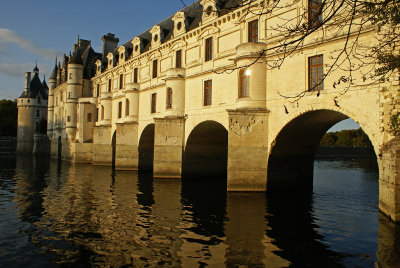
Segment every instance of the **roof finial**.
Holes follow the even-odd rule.
[[[79,46],[80,37],[78,33],[78,44]]]
[[[57,65],[57,54],[55,57],[55,65]]]

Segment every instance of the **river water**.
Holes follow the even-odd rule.
[[[393,267],[400,264],[400,227],[378,213],[378,170],[369,160],[337,159],[315,161],[313,191],[305,193],[226,193],[226,183],[220,180],[178,180],[156,179],[134,172],[117,171],[114,175],[110,168],[87,165],[77,165],[40,158],[0,158],[0,267],[49,267],[63,265],[69,266],[184,267],[226,266],[231,267],[361,267]]]

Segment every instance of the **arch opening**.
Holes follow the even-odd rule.
[[[112,147],[112,169],[115,169],[116,157],[116,129],[113,134],[112,139],[111,145]]]
[[[228,142],[228,133],[224,126],[214,121],[206,121],[201,123],[194,128],[190,134],[186,143],[183,159],[183,168],[182,172],[184,178],[199,178],[206,179],[213,178],[224,179],[226,182],[227,172],[227,164]]]
[[[275,140],[269,154],[268,164],[267,187],[268,191],[287,190],[297,190],[301,189],[312,190],[313,185],[314,163],[314,159],[321,140],[325,133],[334,125],[343,120],[349,117],[337,111],[327,110],[318,110],[305,113],[297,117],[291,121],[280,131]]]
[[[139,171],[151,171],[153,170],[154,148],[154,137],[155,125],[153,124],[149,124],[151,125],[146,126],[141,135],[139,142],[139,160],[138,167]]]

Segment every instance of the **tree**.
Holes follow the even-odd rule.
[[[18,114],[17,105],[16,101],[7,100],[3,99],[4,100],[0,100],[0,136],[16,136],[17,134],[17,122]]]
[[[323,83],[326,77],[336,70],[347,73],[336,77],[333,86],[335,88],[341,84],[343,89],[342,95],[346,93],[351,84],[389,80],[394,75],[398,75],[400,64],[399,46],[400,42],[399,28],[400,16],[400,0],[311,0],[300,2],[296,0],[236,0],[228,7],[213,11],[221,14],[240,8],[245,8],[249,14],[261,16],[274,14],[289,10],[292,5],[300,5],[301,12],[294,15],[287,15],[277,16],[276,21],[271,23],[270,28],[279,35],[267,40],[258,40],[268,44],[268,48],[259,53],[266,57],[267,68],[280,68],[287,58],[302,51],[317,34],[329,29],[329,36],[324,36],[322,41],[331,41],[338,38],[343,40],[341,47],[331,55],[332,62],[324,71],[324,78],[313,86],[291,96],[280,95],[295,102],[310,92],[315,92],[319,96],[318,85]],[[362,36],[373,33],[373,43],[363,43]],[[353,78],[353,72],[363,69],[362,80]],[[230,72],[236,69],[245,68],[249,66],[239,66],[234,68],[223,70],[223,72]],[[185,0],[180,1],[186,6]],[[335,98],[335,104],[339,106]]]

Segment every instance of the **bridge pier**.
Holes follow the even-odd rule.
[[[184,117],[176,116],[169,116],[171,117],[159,118],[155,118],[154,151],[153,173],[153,177],[158,178],[181,178],[182,174],[182,160],[184,139],[185,119]]]
[[[138,122],[128,122],[130,123],[125,122],[125,123],[117,123],[116,141],[115,164],[115,169],[128,170],[138,170],[138,157],[139,159],[138,150],[137,138],[138,132]]]
[[[266,191],[268,143],[267,137],[268,111],[260,107],[259,109],[248,109],[228,110],[229,116],[228,151],[227,185],[228,191]]]
[[[396,222],[400,222],[400,154],[400,138],[395,138],[384,146],[379,161],[380,174],[379,179],[379,209],[394,221]]]

